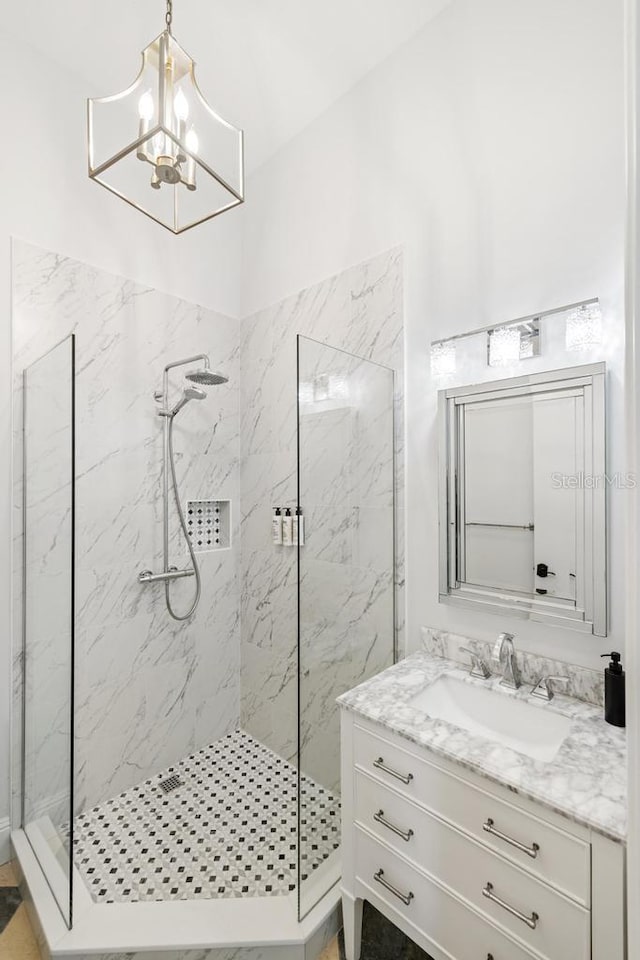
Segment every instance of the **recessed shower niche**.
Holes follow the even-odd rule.
[[[138,955],[198,949],[203,960],[256,960],[267,951],[282,960],[314,960],[338,926],[340,818],[336,697],[393,659],[397,625],[402,622],[402,555],[393,535],[400,530],[401,491],[393,492],[401,458],[402,363],[401,254],[394,250],[241,322],[17,241],[13,245],[16,529],[26,533],[15,540],[16,650],[22,649],[23,543],[28,547],[28,609],[24,629],[26,754],[22,748],[22,702],[15,703],[15,846],[53,957]],[[46,353],[72,333],[75,345],[74,405],[75,467],[59,503],[46,509],[46,525],[35,528],[44,457],[32,448],[36,438],[55,457],[52,398],[68,383],[51,365],[63,352]],[[185,620],[171,619],[165,604],[163,511],[168,504],[168,572],[191,572],[177,513],[176,492],[201,569],[201,602]],[[74,602],[46,651],[35,628],[48,630],[65,595],[38,579],[33,545],[46,557],[59,532],[72,529],[64,583],[75,583]],[[270,519],[274,503],[302,504],[311,521],[306,547],[273,553]],[[176,359],[205,353],[221,376],[201,399],[197,362],[186,389]],[[24,370],[31,427],[26,517],[22,512],[22,374]],[[193,603],[195,576],[171,579],[171,601],[181,614]],[[314,381],[341,384],[339,398],[304,386]],[[169,382],[159,402],[153,403],[163,366]],[[53,698],[61,736],[51,735]],[[53,763],[63,779],[38,776]],[[22,686],[21,658],[16,656],[16,690]],[[45,668],[49,649],[56,656],[56,672]],[[180,784],[167,793],[161,786],[175,776]],[[20,766],[28,793],[22,810]],[[306,298],[323,309],[306,310]]]
[[[195,552],[199,553],[227,549],[231,547],[231,500],[187,500],[185,516],[189,536]]]

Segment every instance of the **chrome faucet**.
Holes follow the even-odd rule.
[[[461,646],[458,651],[466,653],[471,657],[471,667],[470,676],[476,678],[483,679],[487,679],[491,677],[491,673],[485,661],[481,656],[471,649],[463,646]]]
[[[502,670],[502,678],[500,682],[503,686],[513,689],[518,689],[521,685],[520,672],[517,663],[514,644],[514,636],[508,633],[501,633],[498,637],[493,650],[492,661],[497,668]]]

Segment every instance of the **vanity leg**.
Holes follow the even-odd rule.
[[[344,935],[346,960],[359,960],[361,952],[362,920],[363,912],[363,899],[355,898],[343,890],[342,899]]]

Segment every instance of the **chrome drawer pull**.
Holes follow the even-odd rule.
[[[384,812],[381,808],[374,816],[374,821],[378,822],[406,841],[408,842],[415,832],[411,829],[406,832],[394,825],[384,817]]]
[[[382,868],[374,875],[374,880],[379,883],[390,892],[399,899],[408,907],[414,898],[414,894],[410,892],[406,895],[397,890],[394,886],[384,879],[384,872]]]
[[[498,897],[493,892],[493,884],[488,882],[482,892],[483,896],[505,909],[511,914],[523,922],[533,930],[536,928],[539,918],[539,914],[532,912],[530,918]]]
[[[540,848],[537,843],[532,843],[531,846],[527,846],[494,828],[494,820],[489,817],[483,825],[483,830],[488,833],[498,838],[515,847],[533,859],[537,858]]]
[[[379,757],[376,761],[373,762],[373,766],[389,774],[395,778],[408,785],[413,780],[413,776],[411,773],[404,775],[385,765],[383,757]]]

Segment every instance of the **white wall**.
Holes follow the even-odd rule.
[[[10,382],[10,280],[10,237],[14,235],[41,246],[131,278],[139,282],[237,317],[239,219],[232,213],[177,239],[89,180],[86,174],[85,119],[85,96],[113,91],[91,91],[81,78],[68,74],[4,32],[0,37],[0,112],[5,132],[5,145],[0,152],[0,263],[0,423],[0,570],[0,862],[8,856],[9,775],[10,591]]]
[[[408,642],[415,647],[423,622],[489,638],[500,628],[512,628],[523,646],[593,665],[601,644],[573,634],[457,612],[436,603],[434,392],[427,373],[428,341],[435,337],[598,294],[603,300],[618,341],[612,355],[618,357],[622,338],[622,286],[624,190],[622,0],[482,0],[453,0],[441,15],[249,179],[246,207],[177,240],[85,178],[84,95],[98,93],[7,36],[0,37],[0,103],[6,140],[0,155],[0,256],[5,266],[0,275],[0,445],[5,454],[0,461],[0,659],[0,858],[3,820],[8,810],[9,637],[10,503],[9,423],[10,301],[9,237],[13,235],[234,316],[244,316],[398,244],[405,245],[408,472]],[[620,377],[616,372],[612,394],[612,468],[622,468]],[[613,564],[613,636],[605,644],[622,646],[622,570]],[[621,493],[612,513],[611,555],[621,557]],[[238,252],[240,224],[244,230],[241,273]]]
[[[405,244],[407,423],[408,646],[418,646],[420,625],[429,624],[486,640],[509,628],[523,648],[600,668],[599,651],[623,646],[623,492],[611,492],[611,636],[605,641],[521,621],[474,614],[441,605],[437,600],[437,491],[434,388],[427,369],[429,340],[597,295],[603,300],[608,338],[601,355],[609,362],[609,469],[623,469],[622,351],[623,347],[624,117],[622,0],[541,0],[535,4],[505,0],[454,0],[441,14],[251,178],[243,221],[243,316],[382,250]],[[567,357],[545,356],[547,367],[562,366]]]

